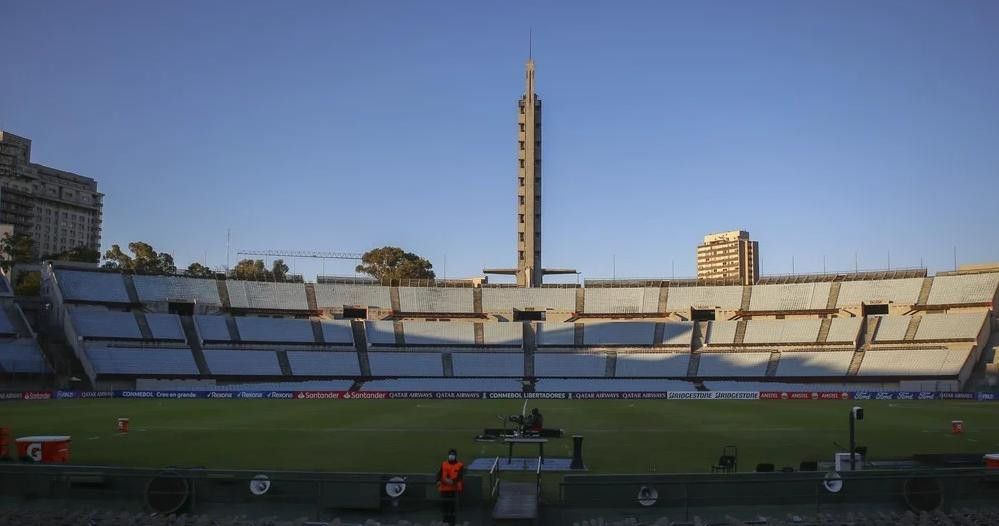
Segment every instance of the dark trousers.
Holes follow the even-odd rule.
[[[452,526],[456,523],[456,513],[457,497],[458,493],[454,491],[441,491],[439,494],[441,498],[441,505],[442,521]]]

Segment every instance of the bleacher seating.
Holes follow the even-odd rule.
[[[372,376],[410,376],[443,377],[443,363],[441,353],[409,352],[368,352],[368,358]]]
[[[303,343],[315,343],[315,339],[312,331],[311,322],[305,319],[272,318],[249,316],[238,316],[234,318],[238,327],[241,340],[245,342]]]
[[[367,341],[369,345],[396,345],[394,330],[394,323],[390,321],[366,321],[365,326]]]
[[[588,313],[658,313],[659,288],[646,287],[642,288],[634,287],[632,288],[589,288],[585,290],[585,296],[584,311]]]
[[[934,305],[980,303],[990,303],[995,301],[999,284],[999,273],[988,273],[984,274],[971,274],[934,277],[932,286],[926,304]]]
[[[41,374],[51,372],[36,341],[32,339],[21,339],[10,341],[0,342],[0,368],[7,373],[24,373]]]
[[[923,278],[908,278],[904,279],[898,279],[863,281],[848,281],[842,282],[837,301],[837,307],[841,308],[882,301],[888,301],[902,305],[916,304],[923,282]]]
[[[618,353],[616,360],[616,377],[686,377],[690,357],[690,353]]]
[[[679,391],[695,391],[693,383],[683,381],[659,379],[629,379],[607,378],[570,379],[560,378],[546,378],[536,381],[535,392],[656,392]]]
[[[297,380],[262,382],[239,382],[219,384],[213,379],[177,379],[137,378],[135,386],[137,390],[172,390],[195,391],[282,391],[315,390],[346,391],[353,385],[353,379],[313,380]]]
[[[876,318],[880,318],[874,337],[874,342],[893,341],[902,341],[905,335],[910,322],[913,319],[909,316],[880,316],[876,317],[872,316],[868,318],[868,323],[874,323]]]
[[[851,318],[835,318],[831,320],[830,328],[825,342],[856,342],[859,337],[860,328],[863,320],[859,317],[853,317]]]
[[[833,392],[837,393],[863,391],[899,391],[899,384],[894,382],[878,383],[867,382],[859,383],[824,382],[795,383],[746,381],[718,380],[706,380],[702,383],[709,391],[771,391],[778,392],[782,391],[793,392]]]
[[[584,325],[584,345],[591,346],[623,345],[636,346],[651,346],[653,342],[656,324],[652,322],[589,322]]]
[[[0,308],[0,335],[5,336],[17,335],[17,330],[10,319],[6,310]]]
[[[56,278],[65,301],[76,301],[110,303],[130,303],[122,275],[117,273],[74,271],[73,270],[59,270],[55,271]]]
[[[133,313],[129,312],[112,311],[84,308],[72,308],[68,311],[78,335],[86,339],[143,339],[140,330]]]
[[[727,310],[736,310],[740,308],[743,288],[742,286],[694,286],[692,287],[670,287],[668,291],[667,304],[667,311],[678,311],[682,312],[688,310],[692,307],[715,307]]]
[[[203,341],[208,342],[214,341],[227,342],[232,340],[227,326],[225,317],[221,315],[195,315],[194,318],[198,328],[199,333]]]
[[[482,295],[482,307],[485,312],[507,311],[512,309],[523,310],[550,310],[574,312],[575,308],[576,289],[570,288],[507,288],[483,287],[481,291]]]
[[[937,314],[928,314],[923,316],[915,335],[915,340],[964,339],[976,339],[986,320],[987,311],[975,313]]]
[[[185,341],[185,337],[179,316],[174,314],[158,313],[145,313],[144,315],[154,340],[181,341]]]
[[[410,345],[475,345],[474,323],[468,322],[432,322],[408,321],[403,323],[403,330],[405,337],[405,344]]]
[[[692,343],[693,329],[693,322],[665,322],[664,326],[663,341],[656,344],[675,346],[680,345],[690,347]]]
[[[229,280],[226,283],[231,306],[240,309],[292,310],[301,311],[309,310],[304,283],[281,283]]]
[[[204,279],[173,276],[154,276],[134,275],[133,280],[139,300],[143,302],[153,302],[176,301],[191,302],[210,305],[222,305],[218,292],[217,281],[213,279]]]
[[[405,378],[401,379],[392,379],[370,380],[364,382],[360,389],[362,391],[408,391],[419,392],[424,391],[429,392],[436,391],[459,392],[522,392],[522,385],[521,380],[497,378]]]
[[[705,339],[706,345],[731,345],[734,341],[738,324],[736,321],[712,321],[707,323],[707,329]]]
[[[353,352],[324,352],[302,351],[287,351],[288,360],[294,375],[305,376],[357,376],[361,375],[357,354]]]
[[[98,374],[126,374],[130,375],[151,374],[167,374],[198,375],[198,370],[190,349],[138,348],[98,346],[87,346],[86,353]]]
[[[452,354],[454,376],[487,377],[524,377],[524,355],[519,352],[456,352]]]
[[[258,376],[269,375],[278,376],[282,374],[277,355],[275,351],[255,350],[204,350],[204,356],[209,368],[214,375]]]
[[[378,285],[336,284],[316,283],[315,290],[318,308],[341,308],[345,306],[358,306],[385,309],[391,309],[390,287]]]
[[[970,347],[961,349],[927,349],[871,351],[866,352],[858,374],[862,376],[957,376],[966,362],[970,352]]]
[[[813,342],[817,340],[821,323],[821,319],[797,319],[771,320],[756,319],[747,321],[744,343],[751,344],[779,344]]]
[[[814,352],[804,351],[783,351],[781,353],[776,374],[778,377],[795,376],[830,377],[841,377],[846,376],[852,359],[854,355],[854,351],[818,351]]]
[[[320,324],[324,340],[328,344],[340,344],[349,345],[353,344],[353,333],[350,320],[335,320],[321,319]]]
[[[560,323],[546,322],[537,324],[537,344],[539,347],[546,346],[570,346],[574,345],[575,326],[571,323]]]
[[[523,343],[523,332],[524,328],[522,322],[497,322],[495,323],[483,323],[483,339],[485,345],[508,346],[512,346],[521,347]]]
[[[536,377],[604,377],[606,372],[606,355],[602,353],[535,353],[534,370]]]
[[[464,313],[473,313],[473,289],[469,288],[406,287],[399,287],[400,308],[405,312],[413,312]]]
[[[770,352],[728,352],[726,353],[701,353],[700,358],[698,376],[705,377],[763,377],[766,371],[770,356]]]
[[[817,283],[758,285],[752,287],[752,292],[749,307],[750,311],[783,311],[804,310],[825,309],[829,298],[831,284],[827,282]]]

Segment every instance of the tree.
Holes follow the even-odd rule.
[[[215,276],[214,270],[197,262],[192,262],[187,268],[184,273],[184,276],[200,278],[211,278]]]
[[[271,275],[274,281],[282,282],[287,281],[287,274],[289,270],[288,265],[284,263],[283,259],[276,259],[272,264]]]
[[[432,279],[436,276],[432,270],[432,264],[427,260],[412,253],[407,252],[397,247],[387,246],[370,250],[362,255],[362,264],[356,266],[355,271],[365,273],[381,281],[389,281],[407,279]]]
[[[34,244],[33,240],[29,235],[23,234],[4,234],[0,241],[0,255],[3,259],[3,265],[4,269],[9,269],[13,263],[28,262],[33,260],[33,252]]]
[[[128,248],[133,256],[124,253],[116,243],[104,255],[105,262],[102,268],[121,271],[131,271],[146,274],[175,274],[177,270],[172,256],[168,253],[157,253],[149,243],[137,242],[128,243]]]
[[[98,263],[100,259],[100,251],[84,246],[80,246],[60,253],[45,255],[40,259],[45,260],[70,261],[75,262]]]
[[[29,272],[23,272],[18,275],[17,281],[14,285],[14,294],[17,296],[40,296],[41,280],[41,273],[38,271],[31,271]]]
[[[262,260],[243,259],[238,262],[233,269],[233,274],[236,279],[262,281],[267,280],[267,273]]]

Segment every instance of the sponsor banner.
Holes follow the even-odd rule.
[[[23,392],[0,392],[0,400],[23,400]]]
[[[760,392],[759,399],[770,400],[847,400],[851,399],[851,393],[845,392],[813,392],[771,391],[769,392]]]
[[[138,399],[200,399],[207,398],[208,392],[194,391],[147,391],[125,390],[114,391],[113,397],[117,398]]]
[[[976,395],[977,400],[984,401],[999,401],[999,393],[983,392],[977,392]]]
[[[755,400],[760,398],[760,392],[756,391],[685,391],[681,392],[671,391],[667,393],[667,399],[672,400]]]
[[[113,397],[113,391],[72,391],[60,390],[55,392],[55,399],[76,399],[80,398],[87,399],[94,399],[92,398],[104,399]]]
[[[50,391],[26,391],[22,393],[23,400],[48,400],[53,398],[53,393]]]
[[[942,392],[938,394],[940,399],[949,399],[970,400],[974,400],[976,397],[976,393],[970,392]]]

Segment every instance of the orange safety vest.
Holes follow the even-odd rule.
[[[452,464],[446,460],[441,463],[441,479],[438,483],[438,490],[441,492],[459,492],[463,491],[463,480],[458,480],[459,473],[463,466],[462,462],[456,462]],[[449,479],[455,482],[452,484],[446,484],[443,479]]]

